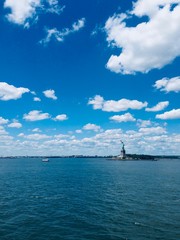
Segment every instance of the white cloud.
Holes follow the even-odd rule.
[[[147,106],[147,102],[142,102],[135,100],[122,99],[117,101],[111,100],[105,101],[102,96],[97,95],[93,98],[89,99],[88,103],[89,105],[93,105],[93,109],[101,109],[102,111],[111,112],[116,112],[125,111],[129,109],[138,109],[138,110],[143,108]]]
[[[13,128],[21,128],[22,126],[22,124],[17,121],[13,121],[15,122],[8,124],[8,127]]]
[[[58,115],[54,118],[53,119],[53,120],[58,121],[63,121],[68,119],[67,115],[65,114],[60,114],[62,115]]]
[[[103,140],[111,139],[115,139],[113,140],[117,141],[117,139],[121,139],[122,134],[122,130],[120,129],[108,129],[101,133],[98,133],[95,137],[95,139],[100,139],[98,140],[105,139]]]
[[[180,1],[178,0],[153,0],[155,1],[149,0],[139,0],[133,3],[134,8],[132,12],[133,13],[137,16],[141,17],[143,16],[147,16],[152,17],[157,14],[160,9],[160,7],[163,7],[167,5],[168,4],[175,4],[180,3]]]
[[[7,18],[9,21],[19,25],[23,25],[26,27],[30,26],[29,25],[29,20],[36,16],[36,9],[41,6],[41,0],[6,0],[4,4],[4,8],[9,8],[11,11],[12,12],[7,15]]]
[[[89,105],[93,105],[93,109],[96,109],[94,110],[98,109],[102,109],[103,107],[104,102],[104,98],[99,95],[97,95],[93,98],[90,98],[88,102]]]
[[[82,131],[81,129],[77,129],[75,132],[79,134],[83,132]]]
[[[180,119],[180,109],[173,109],[173,110],[166,112],[165,112],[162,114],[157,114],[156,117],[158,119],[168,120],[169,119]]]
[[[38,128],[35,128],[31,131],[34,132],[40,132],[42,131]]]
[[[160,89],[160,91],[171,92],[171,91],[178,92],[180,91],[180,76],[176,76],[178,77],[170,78],[172,79],[164,78],[160,80],[157,80],[154,85],[154,86],[156,89]]]
[[[36,134],[24,135],[24,138],[31,140],[36,140],[34,141],[42,140],[46,139],[51,138],[51,137],[45,134],[41,134],[35,133]]]
[[[137,122],[137,126],[142,128],[145,127],[153,125],[151,124],[153,123],[149,120],[144,120],[138,119]]]
[[[36,22],[38,19],[38,14],[44,12],[49,12],[59,14],[63,11],[64,7],[60,7],[58,1],[59,0],[5,0],[4,4],[4,8],[10,9],[10,13],[7,14],[7,20],[15,24],[21,25],[27,28],[29,27],[31,22]]]
[[[21,98],[24,93],[27,93],[31,91],[27,88],[23,88],[23,87],[16,88],[15,86],[11,85],[8,84],[4,82],[0,82],[0,100],[6,101],[11,100],[15,100]]]
[[[57,97],[55,95],[55,91],[50,89],[50,90],[43,91],[44,95],[48,98],[50,98],[56,100],[57,100]]]
[[[180,134],[167,133],[165,128],[159,126],[147,128],[148,127],[141,128],[137,131],[129,129],[128,131],[124,131],[118,128],[116,129],[108,129],[104,131],[102,130],[99,132],[91,132],[90,137],[79,135],[75,136],[62,134],[54,135],[49,135],[36,133],[27,135],[21,132],[17,137],[17,139],[11,136],[10,137],[1,125],[0,130],[0,154],[3,155],[72,155],[78,155],[82,154],[87,155],[118,155],[121,150],[121,140],[125,143],[126,153],[147,154],[160,154],[164,155],[175,154],[179,154]]]
[[[159,134],[157,135],[162,134],[166,133],[166,129],[163,128],[159,126],[155,127],[153,127],[147,128],[143,127],[145,128],[141,128],[140,127],[139,132],[145,134],[145,135],[154,134],[152,135]]]
[[[49,113],[42,113],[42,111],[34,110],[30,111],[28,114],[24,114],[23,116],[23,120],[24,119],[28,121],[37,121],[47,119],[51,118],[50,117]]]
[[[130,113],[126,113],[123,115],[115,115],[111,117],[110,116],[110,120],[112,120],[116,122],[125,122],[132,121],[136,121],[136,120]]]
[[[46,30],[47,36],[43,39],[40,41],[40,43],[45,45],[51,41],[51,39],[54,39],[59,42],[63,42],[65,37],[72,33],[79,31],[80,29],[84,27],[85,23],[85,18],[81,18],[83,19],[80,19],[76,22],[72,24],[72,28],[71,29],[67,28],[66,28],[61,31],[57,30],[56,28],[50,29],[47,28]]]
[[[37,133],[26,135],[23,133],[21,133],[17,136],[21,137],[31,140],[37,140],[35,141],[43,140],[51,138],[52,137],[45,134],[41,134]]]
[[[54,138],[59,139],[65,138],[69,138],[71,136],[67,134],[57,134],[59,135],[54,135]]]
[[[96,25],[94,29],[92,30],[91,35],[93,37],[97,35],[98,33],[102,33],[103,30],[101,25]]]
[[[48,8],[46,8],[46,11],[52,13],[59,14],[64,10],[65,6],[60,7],[59,5],[59,1],[57,0],[47,0],[48,5],[49,4]]]
[[[158,104],[151,108],[146,108],[145,110],[148,112],[155,112],[163,110],[169,105],[169,102],[167,101],[162,101],[164,102],[159,102]]]
[[[8,149],[10,145],[11,146],[13,142],[12,141],[14,138],[11,136],[7,135],[7,132],[5,135],[1,135],[0,140],[1,143],[0,146],[1,147],[3,151],[2,151],[3,153],[5,149],[8,145]],[[4,147],[2,143],[6,144],[4,145]]]
[[[136,72],[141,72],[146,73],[152,69],[160,69],[173,61],[176,57],[180,56],[180,2],[179,0],[139,0],[134,3],[132,11],[125,14],[116,14],[107,20],[104,28],[107,34],[107,41],[114,46],[122,50],[119,56],[115,55],[111,56],[107,64],[107,68],[113,72],[125,74],[132,74]],[[135,26],[127,26],[126,21],[130,17],[142,17],[147,15],[149,20],[143,21]],[[178,4],[172,8],[171,7],[174,2]]]
[[[24,133],[20,133],[19,135],[18,133],[18,137],[24,137]]]
[[[3,126],[0,126],[0,135],[5,135],[9,133],[4,129],[4,127]]]
[[[100,130],[101,128],[101,127],[95,124],[87,123],[89,124],[87,124],[83,126],[83,130],[91,130],[96,132]]]
[[[33,100],[39,102],[41,101],[41,99],[37,97],[34,97]]]
[[[10,121],[7,119],[3,119],[5,118],[0,117],[0,125],[2,124],[6,124]]]
[[[80,19],[76,22],[73,23],[72,28],[70,31],[73,32],[79,31],[80,29],[84,27],[85,23],[85,18],[82,18]]]

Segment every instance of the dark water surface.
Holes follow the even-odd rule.
[[[41,159],[0,159],[0,240],[114,240],[144,240],[148,239],[173,240],[180,240],[180,160],[145,161],[124,161],[110,161],[103,159],[50,159],[50,162],[46,163],[41,162]]]

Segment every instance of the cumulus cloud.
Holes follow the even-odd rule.
[[[0,117],[0,125],[5,124],[6,124],[10,121],[7,119],[2,118],[4,117]]]
[[[5,82],[0,82],[0,100],[6,101],[11,100],[15,100],[21,98],[24,93],[27,93],[31,91],[27,88],[20,87],[18,88],[12,85],[10,85]]]
[[[81,129],[77,129],[75,132],[79,134],[83,132],[82,131]]]
[[[146,108],[145,110],[148,112],[155,112],[163,110],[169,105],[169,101],[162,101],[164,102],[159,102],[158,104],[151,108]]]
[[[40,98],[36,97],[34,97],[33,100],[37,102],[40,102],[42,100]]]
[[[180,1],[178,0],[157,0],[153,1],[149,0],[139,0],[133,3],[134,8],[132,12],[133,13],[137,16],[141,17],[144,16],[152,17],[157,14],[160,9],[168,4],[176,4],[180,3]]]
[[[29,140],[36,140],[34,141],[44,140],[52,137],[45,134],[41,134],[37,133],[26,135],[23,133],[21,133],[17,136],[25,138]]]
[[[50,138],[51,137],[45,134],[41,134],[35,133],[36,134],[24,135],[23,137],[30,140],[36,140],[34,141],[42,140]]]
[[[15,24],[21,25],[27,28],[29,27],[31,22],[36,22],[38,19],[38,13],[46,12],[57,13],[55,14],[60,14],[63,9],[63,7],[61,8],[58,3],[58,0],[5,0],[4,4],[4,8],[8,9],[11,11],[6,16],[8,20],[9,21]]]
[[[40,132],[42,131],[38,128],[35,128],[31,131],[34,132]]]
[[[67,115],[65,114],[60,114],[62,115],[58,115],[54,118],[53,119],[53,120],[58,121],[63,121],[68,119]]]
[[[179,152],[180,134],[175,134],[167,133],[165,128],[160,126],[148,127],[142,127],[137,131],[129,129],[128,131],[124,131],[118,128],[116,129],[111,129],[103,130],[95,132],[91,132],[90,136],[83,137],[83,135],[79,136],[76,133],[76,136],[62,134],[54,135],[39,134],[39,133],[32,134],[28,134],[20,133],[17,139],[13,139],[13,137],[4,132],[4,128],[0,128],[0,143],[1,141],[0,148],[3,149],[2,154],[6,154],[5,149],[8,150],[8,154],[15,155],[21,155],[25,154],[34,155],[77,155],[81,154],[88,155],[118,155],[121,149],[121,139],[125,143],[126,151],[127,153],[131,153],[158,154],[178,154]],[[168,145],[170,141],[172,144]]]
[[[6,0],[4,4],[4,8],[8,8],[12,12],[8,13],[7,18],[9,21],[19,25],[23,25],[26,27],[30,26],[29,25],[29,20],[36,16],[36,9],[41,6],[41,0],[20,0],[22,1],[16,0]]]
[[[112,55],[107,62],[107,68],[113,72],[125,74],[132,74],[136,72],[141,72],[146,73],[152,69],[160,69],[173,61],[176,57],[180,56],[180,1],[178,0],[158,0],[154,1],[150,0],[139,0],[134,3],[132,11],[124,14],[116,14],[107,20],[104,28],[107,34],[107,40],[109,44],[121,49],[120,55]],[[127,26],[127,21],[129,17],[137,17],[143,20],[135,26]],[[145,16],[149,17],[146,21],[141,18]]]
[[[159,126],[155,127],[151,127],[147,128],[148,127],[141,128],[140,127],[139,132],[145,134],[145,135],[154,134],[154,135],[157,134],[165,134],[166,133],[166,129]]]
[[[96,132],[100,130],[101,128],[101,127],[95,124],[89,123],[83,126],[83,130],[91,130]]]
[[[95,137],[95,139],[101,139],[99,140],[103,139],[105,140],[109,139],[113,139],[118,140],[116,139],[121,139],[122,135],[122,130],[118,128],[119,129],[108,129],[101,133],[98,133]]]
[[[162,114],[157,114],[156,117],[158,119],[168,120],[169,119],[180,119],[180,109],[173,109],[173,110],[165,112]]]
[[[73,23],[71,29],[67,28],[66,28],[61,31],[60,31],[55,28],[50,29],[46,28],[46,34],[47,34],[45,38],[40,41],[40,43],[45,45],[51,41],[53,39],[54,39],[59,42],[63,42],[65,37],[68,36],[68,35],[78,31],[82,28],[84,27],[85,23],[85,18],[81,18],[83,19],[80,19],[76,22]]]
[[[143,108],[147,106],[147,102],[142,102],[135,100],[122,99],[117,101],[113,100],[111,100],[105,101],[104,98],[98,95],[97,94],[94,98],[90,98],[88,102],[89,105],[93,105],[93,109],[101,109],[102,111],[111,112],[116,112],[125,111],[129,109],[138,109],[138,110]]]
[[[178,77],[170,78],[172,79],[164,78],[160,80],[157,80],[154,85],[154,86],[156,89],[160,89],[160,91],[170,92],[174,91],[172,92],[179,92],[180,90],[180,76],[176,76]]]
[[[21,128],[22,126],[22,124],[15,120],[16,121],[11,122],[13,123],[8,124],[8,127],[13,128]]]
[[[42,113],[42,111],[34,110],[30,111],[28,114],[24,114],[23,116],[23,120],[24,119],[28,121],[36,121],[43,120],[51,118],[50,117],[49,113]]]
[[[123,122],[136,121],[136,119],[129,113],[127,113],[123,115],[115,115],[111,117],[110,116],[110,120],[112,120],[116,122]]]
[[[90,98],[88,102],[89,105],[93,105],[93,109],[96,109],[94,110],[98,109],[102,109],[103,107],[104,102],[104,98],[99,95],[97,95],[93,98]]]
[[[18,133],[18,137],[24,137],[24,133],[20,133],[19,135]]]
[[[66,134],[56,134],[58,135],[54,135],[55,140],[56,139],[59,139],[70,138],[70,135]]]
[[[138,119],[137,122],[137,126],[142,128],[143,127],[151,126],[152,124],[153,123],[149,120],[144,120]]]
[[[4,127],[3,126],[0,126],[0,135],[5,135],[9,133],[4,129]]]
[[[48,98],[50,98],[56,100],[57,100],[57,97],[55,95],[55,91],[50,89],[50,90],[43,91],[44,95]]]
[[[7,149],[9,152],[10,148],[9,146],[13,146],[11,145],[15,142],[11,140],[15,139],[14,138],[14,137],[7,134],[3,135],[1,135],[0,140],[1,144],[0,147],[3,151],[2,150],[3,153],[6,152]]]

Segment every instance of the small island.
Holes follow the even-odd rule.
[[[156,159],[155,156],[150,155],[136,154],[126,154],[125,145],[123,141],[121,139],[122,148],[120,154],[120,155],[112,157],[113,158],[108,158],[111,160],[119,160],[123,161],[127,160],[125,161],[130,160],[148,160],[157,161],[157,157]]]

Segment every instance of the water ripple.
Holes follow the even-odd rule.
[[[175,160],[172,164],[167,161],[149,162],[128,162],[108,161],[101,159],[54,159],[47,165],[43,164],[37,159],[0,160],[0,239],[3,240],[117,240],[141,240],[152,239],[175,240],[180,239],[179,224],[179,201],[180,197],[179,190],[179,171],[178,173],[179,162]]]

